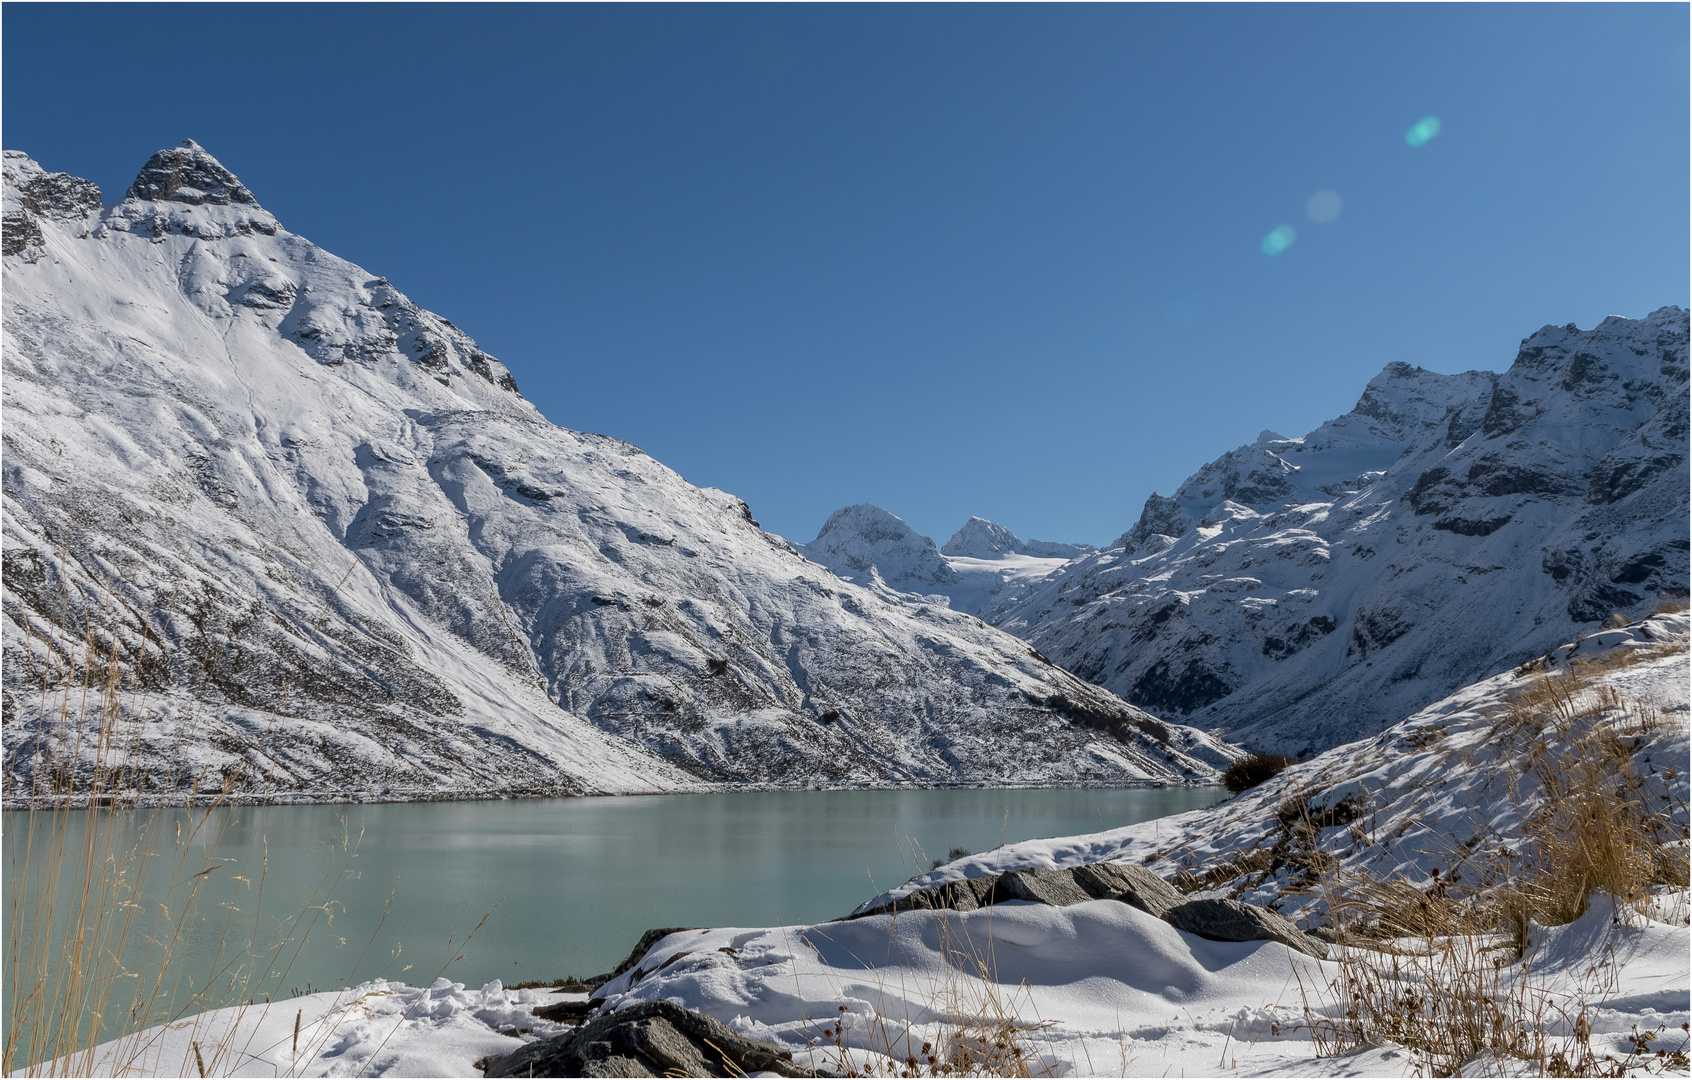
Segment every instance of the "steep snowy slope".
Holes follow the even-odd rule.
[[[873,582],[898,592],[933,597],[955,610],[976,615],[995,602],[1007,583],[1027,583],[1043,578],[1069,561],[1094,550],[1091,546],[1032,540],[1025,543],[1003,526],[974,516],[940,549],[892,513],[871,504],[858,504],[832,513],[815,540],[797,547],[807,557],[830,568],[844,580],[867,585]]]
[[[1548,326],[1526,340],[1509,372],[1445,375],[1394,363],[1373,380],[1353,411],[1296,440],[1269,433],[1198,471],[1172,497],[1149,497],[1141,520],[1114,545],[1002,601],[982,617],[1025,638],[1069,669],[1163,715],[1175,715],[1256,748],[1299,754],[1371,734],[1466,683],[1509,668],[1617,614],[1638,618],[1662,594],[1685,595],[1688,585],[1687,312],[1666,307],[1641,320],[1610,318],[1591,331]]]
[[[4,404],[4,729],[9,801],[28,797],[31,779],[85,784],[99,689],[110,684],[125,718],[116,734],[139,742],[124,783],[152,791],[196,778],[275,798],[364,795],[413,798],[532,792],[674,790],[717,780],[779,785],[875,783],[1110,783],[1211,778],[1230,751],[1191,730],[1168,727],[1041,659],[1024,642],[939,606],[843,583],[758,528],[741,499],[692,486],[626,442],[554,428],[521,396],[506,369],[449,322],[418,308],[390,284],[286,231],[226,169],[193,143],[154,155],[123,200],[104,208],[93,185],[5,155]],[[69,755],[81,763],[47,777],[36,771]]]

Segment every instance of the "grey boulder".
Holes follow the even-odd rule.
[[[848,915],[847,920],[892,913],[923,910],[972,911],[996,902],[996,889],[1000,875],[952,881],[919,889],[888,903]]]
[[[1186,897],[1161,877],[1143,867],[1114,863],[1099,863],[1074,868],[1071,872],[1076,884],[1094,898],[1119,900],[1146,912],[1161,919],[1171,910],[1187,902]]]
[[[743,1037],[719,1021],[663,1000],[648,1002],[595,1018],[575,1030],[547,1040],[533,1042],[508,1055],[489,1059],[483,1074],[488,1077],[739,1077],[763,1072],[785,1077],[830,1076],[794,1064],[791,1053],[775,1045]]]
[[[1210,940],[1238,942],[1260,940],[1275,941],[1318,959],[1328,959],[1328,948],[1325,942],[1301,932],[1287,919],[1275,912],[1236,900],[1214,898],[1187,901],[1163,914],[1164,920],[1179,929]]]
[[[993,895],[994,902],[1021,900],[1061,907],[1087,902],[1096,898],[1078,885],[1072,872],[1066,869],[1029,868],[1006,872],[1000,876]]]

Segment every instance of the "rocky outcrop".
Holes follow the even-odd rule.
[[[22,254],[45,243],[40,223],[44,220],[73,225],[101,209],[101,191],[93,182],[64,173],[48,173],[25,154],[6,150],[0,170],[3,181],[3,213],[0,217],[0,252],[8,256]]]
[[[1115,900],[1140,909],[1184,931],[1211,940],[1238,942],[1261,940],[1275,941],[1322,960],[1329,956],[1325,942],[1302,932],[1278,913],[1235,900],[1212,898],[1190,900],[1162,878],[1143,867],[1107,862],[1064,868],[1023,868],[992,875],[955,880],[916,889],[889,902],[864,908],[846,917],[852,919],[914,911],[966,911],[1014,900],[1064,907],[1095,900]]]
[[[1275,912],[1236,900],[1223,898],[1205,898],[1186,902],[1169,910],[1161,917],[1176,928],[1210,940],[1237,942],[1264,940],[1274,941],[1319,959],[1326,959],[1329,954],[1327,943],[1321,939],[1301,932],[1289,921]]]
[[[1093,898],[1118,900],[1162,919],[1174,908],[1186,902],[1183,894],[1156,874],[1144,868],[1127,864],[1106,862],[1076,867],[1070,871],[1079,886]]]
[[[554,1038],[532,1042],[511,1054],[487,1060],[483,1069],[486,1077],[740,1077],[763,1074],[791,1077],[833,1076],[796,1065],[790,1051],[740,1035],[720,1021],[662,1000],[643,1003],[592,1019],[576,1029]]]
[[[1641,618],[1662,598],[1685,597],[1689,586],[1687,313],[1665,307],[1642,319],[1610,318],[1591,330],[1548,326],[1524,341],[1508,372],[1443,375],[1395,362],[1371,381],[1352,411],[1297,439],[1269,431],[1195,472],[1172,496],[1151,495],[1138,522],[1111,548],[1062,567],[1045,579],[1004,592],[982,618],[1024,637],[1051,659],[1155,713],[1178,717],[1257,749],[1300,756],[1371,734],[1471,681],[1504,671],[1614,617]]]

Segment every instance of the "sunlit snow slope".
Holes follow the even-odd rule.
[[[272,798],[392,797],[682,789],[716,781],[768,785],[924,783],[1110,783],[1212,779],[1231,750],[1189,729],[1167,726],[1040,658],[1026,643],[940,606],[844,583],[759,528],[741,499],[690,485],[627,442],[555,428],[520,396],[507,370],[449,322],[415,306],[392,285],[288,232],[208,153],[190,143],[153,156],[123,200],[105,207],[95,186],[6,153],[4,255],[4,721],[8,800],[27,798],[36,761],[75,735],[110,674],[140,752],[127,779],[145,793],[198,776]]]
[[[1611,317],[1592,330],[1549,326],[1526,339],[1508,372],[1444,375],[1394,363],[1373,380],[1354,409],[1299,439],[1268,432],[1193,474],[1172,497],[1149,497],[1140,521],[1115,544],[999,601],[983,618],[1024,638],[1070,670],[1162,715],[1174,715],[1255,748],[1301,754],[1372,734],[1467,683],[1511,667],[1617,615],[1640,618],[1661,595],[1685,596],[1688,585],[1688,313],[1670,306],[1639,320]]]

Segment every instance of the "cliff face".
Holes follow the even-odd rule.
[[[1231,752],[1199,733],[1166,725],[1039,658],[1024,642],[939,606],[842,582],[759,528],[741,499],[688,483],[629,443],[554,427],[520,394],[508,370],[451,323],[416,306],[392,285],[290,233],[210,154],[191,143],[154,155],[122,201],[104,207],[93,184],[5,155],[4,724],[8,798],[26,797],[38,763],[77,751],[83,687],[110,685],[136,744],[130,782],[153,794],[172,777],[238,777],[241,789],[281,799],[350,796],[417,798],[524,792],[679,790],[706,784],[1093,783],[1212,778]]]
[[[1111,549],[1089,556],[1006,598],[983,617],[1023,637],[1064,666],[1148,709],[1217,731],[1246,745],[1285,752],[1313,751],[1375,732],[1469,682],[1503,671],[1617,615],[1640,618],[1662,594],[1685,595],[1688,585],[1688,396],[1686,311],[1666,307],[1641,320],[1610,318],[1591,330],[1548,326],[1524,341],[1508,372],[1440,375],[1395,363],[1371,381],[1354,410],[1299,439],[1268,433],[1197,471],[1171,498],[1153,494],[1136,524]]]

